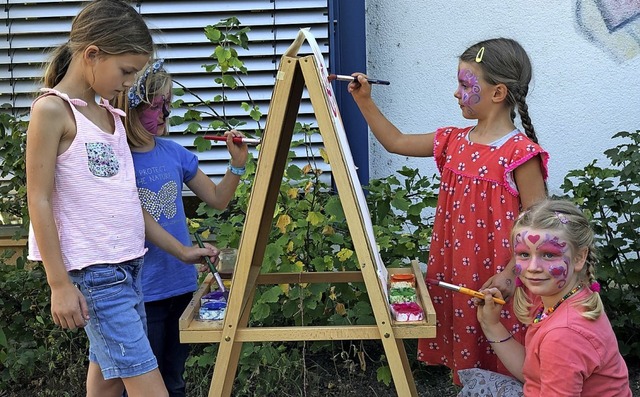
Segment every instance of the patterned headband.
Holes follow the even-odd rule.
[[[129,108],[135,108],[145,101],[146,93],[146,81],[149,74],[158,72],[161,69],[165,59],[157,59],[151,66],[147,67],[143,73],[138,78],[129,90],[128,93],[129,104]]]

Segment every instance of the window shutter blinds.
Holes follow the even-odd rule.
[[[259,125],[264,128],[275,77],[281,55],[292,42],[300,28],[309,27],[328,57],[328,0],[278,0],[188,1],[139,0],[129,2],[143,17],[154,34],[154,40],[158,45],[158,57],[166,58],[166,67],[176,80],[204,99],[211,100],[222,91],[214,81],[215,74],[207,72],[201,65],[214,63],[210,56],[215,47],[204,36],[204,26],[215,24],[224,18],[236,16],[244,27],[250,27],[248,50],[237,49],[248,70],[248,76],[242,76],[252,98],[264,115]],[[73,18],[86,2],[79,1],[27,0],[7,0],[4,5],[5,22],[0,28],[5,40],[0,41],[0,105],[10,106],[15,115],[26,113],[41,83],[43,64],[48,58],[48,51],[67,40]],[[193,146],[194,134],[182,135],[186,125],[171,126],[171,138],[199,155],[201,169],[216,181],[226,172],[228,153],[223,143],[214,143],[211,151],[197,152]],[[246,122],[240,129],[251,134],[257,125],[240,107],[240,102],[249,102],[242,89],[228,90],[224,91],[229,101],[225,110],[226,116]],[[299,114],[299,122],[316,124],[311,105],[305,95]],[[293,148],[300,160],[307,155],[305,148]],[[181,97],[186,103],[197,103],[196,99],[188,93]],[[313,144],[317,148],[322,144],[318,135]],[[173,115],[182,115],[183,109],[173,109]],[[206,127],[213,118],[205,118],[201,124]],[[311,53],[304,45],[299,54]],[[319,161],[325,171],[330,171],[328,166]],[[218,103],[213,106],[222,114]]]

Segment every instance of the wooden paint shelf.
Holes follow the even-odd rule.
[[[221,342],[224,320],[198,320],[201,298],[208,293],[217,289],[217,283],[210,273],[202,283],[179,321],[180,334],[182,343],[198,343]],[[423,321],[402,322],[391,320],[395,338],[402,339],[431,338],[435,337],[435,311],[417,261],[412,261],[412,267],[388,269],[390,274],[405,273],[414,274],[416,278],[416,291],[419,303],[425,313]],[[295,341],[314,339],[307,334],[319,335],[323,336],[317,340],[342,340],[354,339],[353,333],[347,332],[341,327],[316,326],[318,327],[304,327],[304,334],[291,333],[291,327],[265,327],[247,328],[238,332],[237,340],[244,342],[262,341],[264,337],[275,338],[270,340]],[[275,273],[258,276],[256,284],[269,284],[327,282],[329,276],[333,282],[338,278],[342,282],[363,282],[362,272],[342,272],[338,275],[334,272],[322,272],[320,273]],[[378,327],[374,325],[353,326],[356,339],[380,339]],[[331,337],[324,339],[324,335]]]

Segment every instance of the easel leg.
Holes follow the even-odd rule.
[[[396,390],[398,396],[408,396],[417,397],[418,393],[407,356],[403,340],[401,339],[393,339],[383,344]]]
[[[230,397],[232,391],[238,364],[240,354],[244,343],[235,341],[235,336],[239,328],[246,328],[247,326],[255,293],[255,288],[239,292],[248,292],[247,300],[245,301],[241,311],[242,315],[238,320],[237,325],[229,341],[226,341],[225,332],[223,332],[223,338],[220,343],[208,396],[211,397]],[[253,281],[251,285],[255,285],[255,280],[260,268],[253,268],[249,276]],[[230,299],[243,299],[237,294]]]

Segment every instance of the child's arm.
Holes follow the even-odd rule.
[[[210,257],[211,261],[215,263],[215,260],[219,252],[216,248],[206,243],[204,249],[197,246],[185,246],[159,224],[155,220],[147,211],[143,209],[143,213],[145,225],[145,239],[151,242],[158,247],[186,263],[198,263],[206,256]]]
[[[542,168],[540,156],[536,156],[518,167],[514,171],[514,178],[519,192],[521,205],[523,211],[527,209],[539,201],[547,197],[547,193],[545,187],[544,179],[542,173]]]
[[[193,193],[211,207],[221,210],[225,209],[233,197],[240,180],[240,176],[233,173],[228,169],[221,181],[217,185],[212,182],[210,178],[199,169],[196,175],[186,184]],[[228,140],[227,147],[231,156],[230,164],[234,167],[239,168],[244,168],[248,157],[248,148],[246,144],[239,145],[229,141]],[[225,136],[245,136],[239,132],[234,130],[225,132]]]
[[[521,205],[523,211],[527,209],[532,205],[546,197],[546,192],[542,170],[540,156],[535,156],[514,170],[514,178],[519,192]],[[494,287],[498,288],[506,299],[510,298],[513,294],[515,289],[515,277],[514,273],[515,259],[511,258],[504,271],[497,274],[488,279],[481,288],[482,289]]]
[[[349,83],[348,88],[371,130],[377,139],[388,152],[409,156],[422,157],[434,156],[434,133],[420,134],[404,134],[383,115],[371,97],[371,86],[367,81],[364,75],[359,74],[356,81]]]
[[[33,107],[27,134],[26,157],[27,190],[28,208],[31,222],[51,290],[51,313],[55,324],[67,329],[73,329],[84,326],[89,318],[88,307],[82,294],[73,284],[69,277],[63,262],[58,233],[53,214],[52,201],[56,160],[61,142],[64,141],[65,131],[75,127],[69,125],[69,114],[64,104],[56,97],[45,97],[37,101]]]
[[[520,381],[525,382],[522,371],[525,355],[525,347],[511,337],[509,332],[500,322],[500,316],[503,305],[495,303],[493,297],[503,298],[498,288],[492,288],[479,291],[485,294],[485,300],[477,307],[477,317],[486,338],[489,341],[492,348],[506,368]]]

